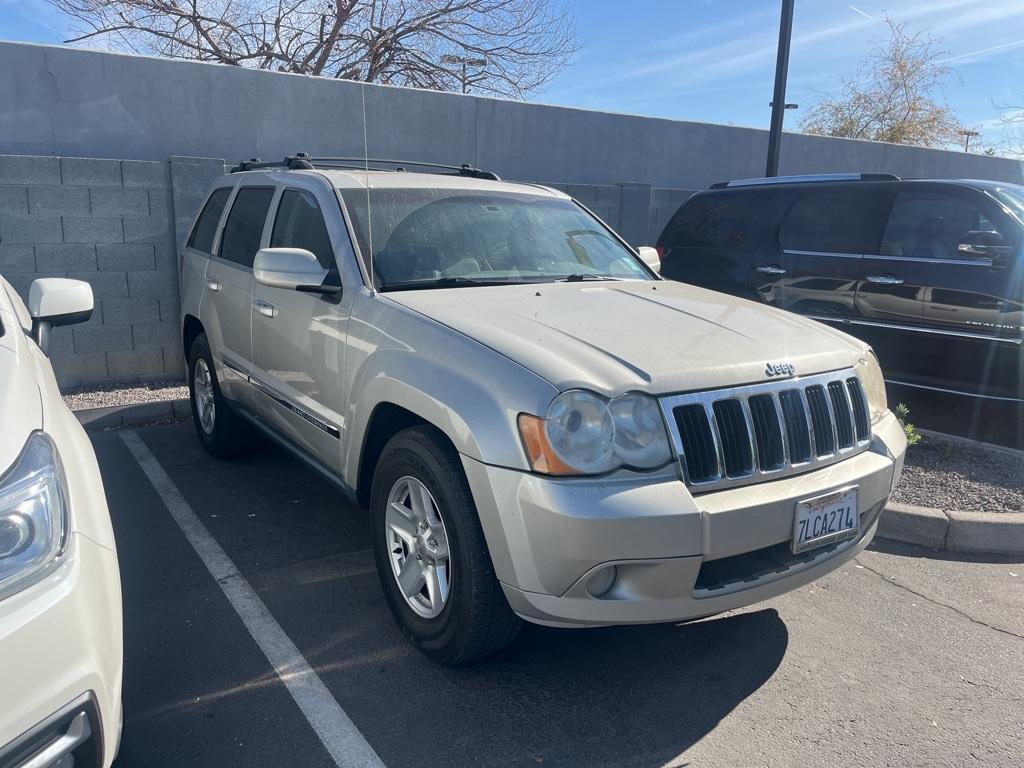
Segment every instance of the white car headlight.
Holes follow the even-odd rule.
[[[887,411],[887,399],[884,378],[879,364],[873,352],[869,352],[867,356],[859,360],[856,366],[856,370],[863,386],[869,407],[871,423],[873,424]]]
[[[657,399],[641,393],[629,393],[610,400],[586,390],[572,390],[559,394],[552,402],[544,419],[526,413],[519,416],[519,427],[533,470],[547,474],[564,475],[600,474],[622,467],[649,469],[664,465],[672,457],[669,442]]]
[[[31,434],[14,466],[0,478],[0,599],[19,590],[40,577],[61,560],[65,550],[68,529],[66,484],[62,467],[54,445],[46,434],[38,431]]]

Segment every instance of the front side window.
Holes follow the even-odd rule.
[[[269,187],[243,187],[238,192],[225,224],[219,255],[228,260],[251,268],[260,244],[269,206],[275,190]]]
[[[212,253],[213,244],[217,228],[224,208],[231,191],[231,188],[219,188],[212,193],[204,206],[188,239],[187,246],[208,253]]]
[[[968,200],[956,196],[931,193],[904,193],[896,196],[883,236],[880,250],[883,255],[920,258],[951,259],[965,259],[965,253],[958,247],[961,242],[984,239],[986,233],[1002,238],[978,206]]]
[[[270,247],[288,247],[305,249],[313,253],[322,267],[329,270],[334,268],[335,262],[331,242],[322,213],[315,196],[307,191],[288,189],[283,192],[278,208],[270,243]]]
[[[850,189],[822,189],[805,191],[798,198],[781,226],[779,237],[783,250],[830,253],[859,254],[872,251],[876,243],[878,227],[875,216],[877,206],[872,204],[871,193]]]
[[[394,290],[480,284],[505,284],[594,279],[653,279],[630,249],[623,245],[599,222],[571,201],[530,194],[510,194],[444,189],[347,190],[342,193],[364,258],[382,290]]]

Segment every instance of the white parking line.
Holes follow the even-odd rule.
[[[262,601],[203,524],[155,457],[137,434],[131,431],[122,431],[121,437],[160,496],[164,504],[239,616],[334,761],[341,768],[384,768],[384,764],[268,610]]]

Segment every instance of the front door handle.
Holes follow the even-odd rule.
[[[273,318],[277,316],[277,310],[274,305],[260,298],[255,298],[252,302],[252,306],[253,310],[266,317]]]
[[[211,278],[206,278],[205,282],[206,286],[210,291],[217,292],[221,291],[221,284],[218,280]]]
[[[787,273],[786,269],[776,266],[756,266],[756,271],[760,273],[771,275],[781,276]]]
[[[903,279],[890,275],[871,275],[866,277],[868,283],[883,285],[901,285],[905,282]]]

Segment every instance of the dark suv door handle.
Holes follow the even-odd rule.
[[[905,282],[903,279],[890,275],[871,275],[866,277],[868,283],[883,285],[901,285]]]
[[[757,272],[765,274],[781,276],[786,274],[787,270],[783,268],[775,266],[759,266],[755,268]]]

